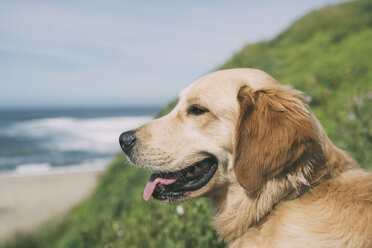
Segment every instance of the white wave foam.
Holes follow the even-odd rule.
[[[112,117],[87,119],[71,118],[51,118],[39,119],[21,122],[14,125],[4,133],[9,136],[17,136],[26,137],[43,140],[42,146],[47,149],[65,151],[78,151],[101,152],[115,152],[119,149],[118,138],[122,132],[133,129],[151,120],[151,116],[141,116],[137,117]]]
[[[56,174],[71,173],[75,173],[87,171],[101,171],[106,169],[112,158],[103,158],[97,159],[86,160],[81,163],[72,165],[64,166],[52,167],[49,163],[31,164],[24,164],[17,166],[15,170],[7,171],[1,171],[0,176],[9,177],[15,177],[32,176],[39,175]]]
[[[49,172],[51,170],[51,166],[47,163],[43,163],[39,164],[25,164],[17,166],[17,167],[14,172],[14,173],[19,174],[37,174]]]

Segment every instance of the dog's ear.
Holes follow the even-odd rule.
[[[314,156],[319,153],[320,145],[314,127],[314,122],[311,114],[300,93],[288,87],[282,86],[255,91],[244,85],[239,91],[237,96],[240,107],[240,112],[236,129],[236,133],[233,158],[234,160],[233,170],[238,181],[246,190],[250,194],[254,193],[261,189],[267,181],[281,174],[287,172],[292,168],[301,163],[307,162],[311,163]]]

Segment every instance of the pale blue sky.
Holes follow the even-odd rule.
[[[168,0],[152,1],[95,0],[73,1],[0,0],[0,108],[10,107],[57,106],[112,106],[164,104],[176,96],[179,91],[200,76],[209,72],[221,65],[235,52],[239,51],[245,44],[274,37],[298,18],[315,8],[342,1],[338,0],[284,0],[280,1],[268,0],[258,1],[240,0],[172,1]]]

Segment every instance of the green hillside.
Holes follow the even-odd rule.
[[[372,168],[372,125],[370,121],[372,117],[372,1],[355,1],[328,7],[313,12],[302,18],[276,38],[270,41],[247,45],[222,66],[222,68],[249,67],[262,69],[270,74],[283,84],[290,84],[306,93],[311,100],[310,105],[313,111],[325,128],[332,141],[339,147],[350,152],[363,168]]]
[[[372,113],[372,1],[359,0],[328,7],[313,12],[299,20],[273,40],[248,45],[226,62],[221,68],[248,67],[260,68],[271,74],[282,83],[290,84],[306,93],[314,112],[336,145],[352,153],[363,167],[371,169],[372,133],[371,121]],[[148,173],[138,168],[127,166],[123,154],[114,159],[107,172],[102,177],[98,186],[92,196],[61,219],[54,220],[33,233],[16,235],[1,247],[151,247],[224,247],[210,224],[212,216],[209,201],[203,198],[182,204],[182,209],[173,206],[163,205],[151,200],[146,204],[142,199],[142,192],[148,177]],[[164,114],[172,108],[173,102],[161,113]]]

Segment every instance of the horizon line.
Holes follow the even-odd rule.
[[[119,105],[53,105],[49,106],[43,105],[36,105],[32,106],[28,105],[10,106],[0,106],[0,111],[5,110],[38,110],[59,109],[112,109],[158,109],[166,107],[167,104],[135,104],[121,105],[117,104]]]

